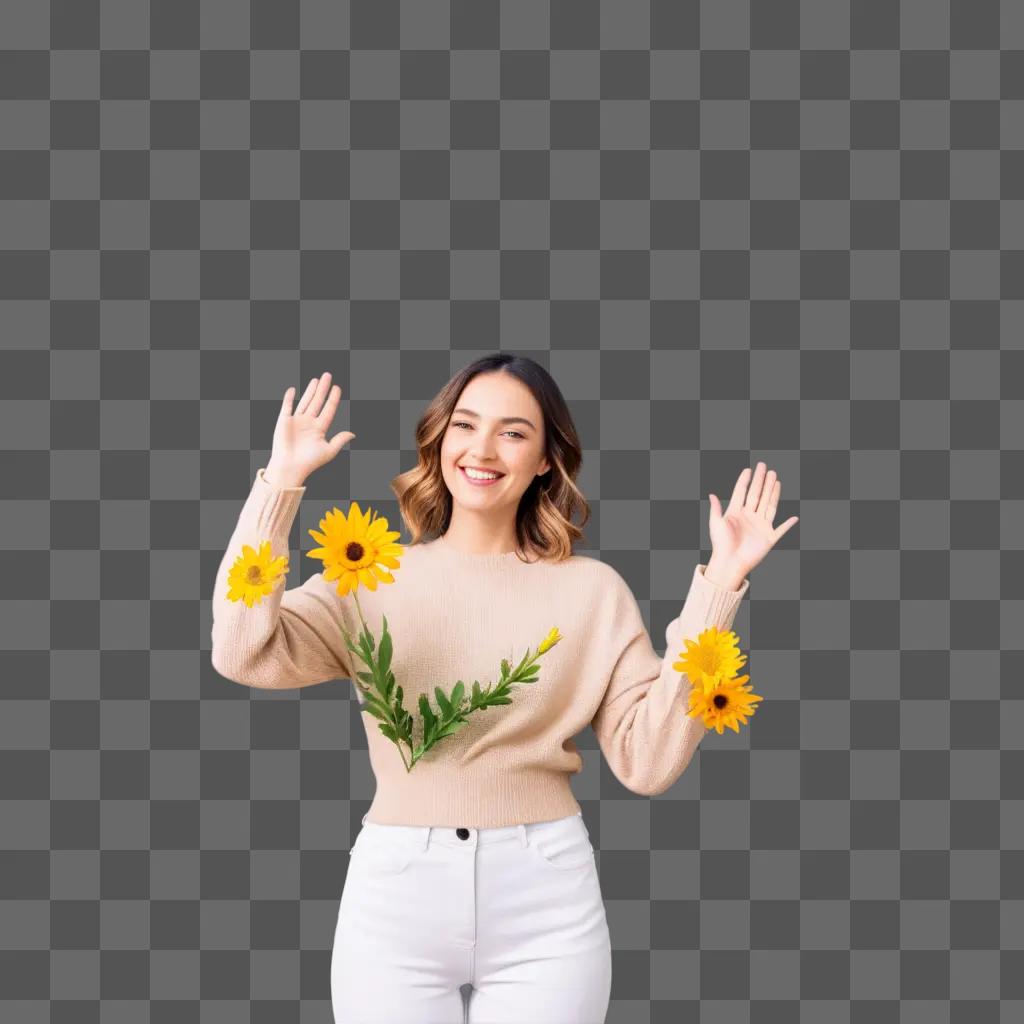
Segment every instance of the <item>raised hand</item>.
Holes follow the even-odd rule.
[[[778,527],[773,526],[781,491],[781,483],[773,469],[766,474],[766,464],[759,461],[751,482],[750,467],[744,469],[739,476],[728,507],[723,515],[718,498],[713,494],[709,495],[710,505],[709,533],[712,544],[712,556],[717,562],[736,567],[737,574],[744,576],[759,564],[776,543],[798,522],[799,517],[793,516]]]
[[[340,403],[341,386],[330,387],[331,375],[326,371],[322,377],[311,380],[293,413],[292,404],[295,387],[290,387],[285,393],[274,433],[272,455],[263,475],[279,486],[299,486],[313,471],[331,461],[356,434],[343,430],[327,441],[326,434]]]

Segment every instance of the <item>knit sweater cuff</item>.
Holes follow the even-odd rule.
[[[708,580],[704,574],[707,564],[698,564],[695,568],[692,580],[692,586],[696,597],[711,619],[717,621],[731,615],[736,610],[749,589],[750,583],[749,577],[745,578],[738,589],[730,590]]]
[[[264,476],[265,467],[261,467],[257,472],[251,495],[257,511],[256,526],[258,532],[278,537],[283,529],[286,538],[306,490],[305,486],[283,488],[272,485]]]

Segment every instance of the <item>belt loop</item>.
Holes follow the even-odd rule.
[[[527,847],[528,843],[527,833],[525,824],[521,823],[517,825],[517,829],[521,846],[523,848]]]
[[[421,831],[419,845],[418,849],[426,851],[429,848],[430,840],[433,827],[429,826],[424,826]]]

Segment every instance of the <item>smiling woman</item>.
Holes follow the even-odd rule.
[[[582,532],[572,513],[588,508],[574,481],[583,457],[565,400],[546,371],[529,359],[498,353],[469,365],[443,387],[418,424],[419,465],[392,482],[414,542],[402,545],[400,586],[370,586],[398,564],[388,523],[355,509],[356,523],[335,508],[310,533],[320,546],[305,555],[323,559],[326,571],[289,590],[283,586],[290,538],[309,472],[333,458],[352,434],[325,435],[339,403],[328,376],[312,382],[294,413],[289,390],[282,404],[268,474],[260,468],[218,570],[213,605],[211,661],[219,674],[248,686],[283,690],[349,677],[419,707],[423,728],[407,734],[418,753],[414,772],[408,768],[369,699],[360,710],[377,791],[354,848],[339,910],[331,963],[334,1020],[458,1020],[460,985],[474,975],[474,1007],[481,1020],[557,1020],[562,1024],[603,1020],[609,999],[612,960],[608,926],[592,847],[569,781],[584,765],[574,739],[588,723],[612,773],[631,792],[649,797],[665,792],[687,768],[707,727],[686,712],[692,688],[682,653],[709,630],[727,633],[750,582],[723,588],[696,564],[680,614],[665,629],[665,654],[655,652],[639,605],[626,581],[609,564],[571,551]],[[718,533],[741,554],[775,535],[753,518],[773,514],[775,486],[761,502],[760,466],[753,489],[738,488]],[[345,601],[341,581],[356,575],[368,585],[361,604]],[[547,632],[543,683],[536,677],[530,643]],[[447,729],[469,705],[483,712],[462,730]],[[369,639],[378,622],[389,632],[375,649]],[[349,640],[365,627],[365,659]],[[509,680],[531,684],[507,697]],[[439,682],[459,680],[449,700]]]
[[[590,516],[589,506],[575,482],[582,462],[582,450],[574,423],[561,391],[546,369],[531,358],[496,352],[473,362],[453,376],[430,403],[417,425],[418,466],[394,478],[391,484],[414,545],[439,535],[449,548],[472,554],[517,553],[525,562],[530,554],[554,562],[568,559]],[[578,510],[583,515],[578,525],[572,521]]]

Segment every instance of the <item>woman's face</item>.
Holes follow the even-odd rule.
[[[551,468],[544,454],[544,427],[541,408],[529,389],[511,374],[492,372],[475,376],[460,394],[443,439],[441,451],[442,472],[454,503],[479,512],[511,514],[513,520],[521,497],[536,477]],[[481,486],[469,480],[462,467],[466,466],[503,474],[492,483]]]

